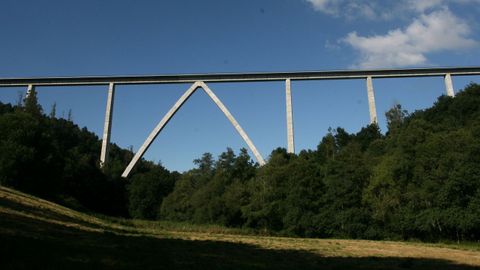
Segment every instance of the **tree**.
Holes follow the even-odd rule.
[[[20,91],[17,92],[17,98],[16,105],[19,109],[20,108],[23,106],[23,99],[24,101],[23,93]]]
[[[23,105],[24,103],[24,110],[32,115],[37,116],[37,117],[42,115],[43,111],[43,110],[40,104],[38,103],[37,94],[35,87],[32,87],[27,93],[24,100]]]
[[[383,138],[382,134],[381,134],[379,126],[375,123],[368,125],[367,127],[363,127],[355,136],[355,140],[359,142],[363,151],[367,150],[372,142],[379,140]]]
[[[160,206],[164,197],[171,193],[175,184],[175,177],[167,170],[158,164],[146,173],[138,173],[133,176],[127,189],[128,191],[129,202],[128,209],[131,216],[135,218],[148,219],[155,219],[159,216]]]
[[[55,101],[52,105],[51,110],[49,116],[51,118],[55,118],[56,116],[56,103]]]
[[[401,105],[397,103],[389,110],[385,113],[385,115],[387,119],[387,125],[389,132],[391,132],[399,128],[404,121],[404,120],[408,115],[408,111],[402,109]]]
[[[204,153],[202,157],[199,159],[195,159],[193,162],[198,168],[201,172],[210,174],[213,171],[214,163],[213,157],[211,153]]]
[[[73,120],[72,109],[70,109],[68,110],[67,121],[68,121],[72,122]]]

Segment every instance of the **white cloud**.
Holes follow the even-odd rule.
[[[307,2],[317,11],[331,16],[345,19],[390,20],[410,23],[405,26],[394,28],[385,34],[363,36],[354,31],[349,33],[336,44],[347,44],[359,53],[360,57],[356,62],[355,67],[369,68],[413,66],[429,64],[428,57],[431,53],[450,51],[458,51],[479,45],[479,43],[470,36],[472,31],[469,25],[450,11],[449,6],[470,5],[470,8],[480,10],[480,0],[398,0],[394,1],[376,0],[301,0]],[[333,49],[335,43],[327,42],[324,48]]]
[[[342,40],[360,53],[360,59],[355,66],[365,68],[395,67],[420,65],[428,62],[426,55],[430,53],[453,50],[457,50],[474,47],[479,43],[469,37],[471,31],[468,25],[463,21],[450,12],[447,8],[423,14],[404,29],[396,29],[389,31],[386,35],[360,36],[355,32],[351,32]]]
[[[419,12],[423,12],[429,9],[435,8],[440,6],[444,5],[445,0],[408,0],[407,4],[409,4],[407,6],[414,10]]]
[[[473,4],[478,8],[478,4],[480,4],[480,0],[398,0],[394,1],[376,0],[301,0],[308,2],[316,10],[331,16],[338,17],[343,17],[347,19],[363,19],[376,20],[380,19],[387,20],[398,17],[403,17],[407,15],[424,13],[428,11],[436,10],[447,7],[452,4],[460,5]]]
[[[351,19],[359,17],[371,19],[375,19],[378,15],[377,14],[378,11],[375,3],[371,1],[363,0],[352,1],[350,0],[305,0],[310,3],[314,9],[323,13],[337,17],[342,16]]]
[[[333,2],[335,1],[327,0],[306,0],[306,1],[311,3],[316,10],[323,11],[328,11],[327,6]]]
[[[407,3],[406,3],[409,8],[414,10],[418,12],[425,12],[425,11],[437,8],[446,6],[450,4],[479,4],[480,0],[403,0],[404,2],[407,1]]]

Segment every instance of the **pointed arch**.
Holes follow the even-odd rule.
[[[124,178],[128,177],[135,166],[158,135],[174,115],[188,99],[200,86],[205,92],[214,102],[220,109],[232,124],[253,153],[260,165],[264,165],[265,161],[258,151],[253,143],[243,129],[221,101],[203,81],[197,81],[181,96],[170,110],[169,110],[152,131],[138,151],[134,156],[122,174]]]

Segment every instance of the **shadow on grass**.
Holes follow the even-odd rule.
[[[77,218],[71,217],[65,214],[63,214],[50,208],[44,207],[46,208],[41,208],[37,206],[30,206],[20,202],[7,199],[0,197],[0,205],[6,208],[17,211],[27,213],[36,217],[43,218],[50,220],[57,220],[63,222],[68,222],[77,224],[93,228],[102,229],[106,229],[106,227],[96,224],[85,221],[80,220]]]
[[[358,258],[350,257],[326,257],[305,251],[285,250],[273,250],[263,249],[253,245],[215,241],[194,241],[174,239],[166,239],[144,236],[117,234],[106,232],[90,232],[29,218],[0,213],[0,269],[157,269],[480,269],[472,266],[456,264],[447,260],[377,257]]]

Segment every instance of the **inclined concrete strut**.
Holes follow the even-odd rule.
[[[258,162],[261,166],[265,165],[265,161],[264,160],[253,143],[245,132],[233,116],[220,100],[207,85],[203,82],[199,82],[200,86],[209,96],[215,103],[220,109],[235,128],[245,142],[248,146],[256,158]]]
[[[198,81],[193,84],[179,99],[164,117],[150,134],[143,144],[139,150],[135,155],[123,173],[121,177],[128,177],[134,167],[154,140],[169,121],[180,108],[196,90],[198,88],[202,88],[220,109],[235,128],[240,135],[253,153],[257,160],[260,165],[264,165],[265,163],[264,159],[260,154],[257,149],[248,136],[233,116],[225,106],[220,100],[213,92],[204,82]]]
[[[170,120],[177,111],[194,92],[199,86],[198,82],[195,82],[177,101],[174,105],[161,120],[157,125],[152,131],[143,144],[134,156],[123,173],[121,177],[128,177],[131,171],[138,161],[143,155],[150,146],[153,141],[164,127]]]
[[[107,100],[105,117],[103,135],[101,152],[100,159],[100,167],[103,167],[108,161],[111,130],[114,99],[115,90],[115,86],[112,82],[109,85]]]

